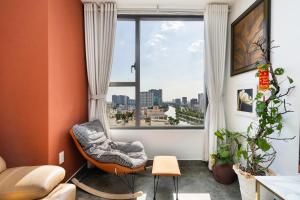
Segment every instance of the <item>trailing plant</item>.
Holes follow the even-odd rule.
[[[239,143],[239,139],[241,136],[241,134],[237,132],[232,132],[226,129],[222,129],[215,132],[215,136],[217,137],[217,151],[216,153],[211,155],[212,161],[213,161],[213,165],[216,164],[222,164],[220,165],[227,164],[233,164],[235,159],[235,155],[236,149],[240,148],[241,144]]]
[[[287,98],[295,87],[293,84],[293,79],[288,76],[284,76],[285,72],[284,68],[280,67],[274,67],[270,61],[269,56],[272,49],[277,48],[277,46],[273,46],[267,47],[265,40],[261,39],[255,43],[255,50],[261,52],[261,60],[257,62],[257,65],[260,69],[269,71],[269,88],[265,91],[259,91],[255,97],[256,103],[256,110],[257,120],[251,123],[247,129],[247,132],[243,136],[246,142],[245,147],[238,148],[237,152],[238,158],[244,158],[246,162],[244,166],[241,166],[241,169],[253,175],[265,175],[265,173],[276,158],[276,151],[272,144],[272,141],[277,140],[281,140],[285,141],[294,139],[294,137],[290,138],[284,137],[281,136],[281,132],[284,126],[283,116],[293,111],[288,108],[292,105],[287,102]],[[255,77],[259,77],[260,70],[258,71]]]

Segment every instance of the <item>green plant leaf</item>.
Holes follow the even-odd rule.
[[[282,68],[276,68],[274,72],[276,76],[277,75],[281,75],[284,74],[284,69]]]
[[[229,158],[230,156],[230,152],[226,150],[220,152],[220,157],[224,159],[225,158]]]
[[[248,159],[248,155],[247,151],[243,150],[245,151],[242,151],[243,157],[246,161]]]
[[[267,135],[269,135],[273,133],[275,131],[271,128],[267,128],[266,131]]]
[[[262,138],[258,138],[256,144],[261,150],[265,152],[269,150],[271,146],[270,145],[266,140],[267,139]]]
[[[293,79],[288,76],[287,78],[288,78],[290,84],[291,84],[295,81]]]
[[[258,114],[264,112],[266,107],[266,103],[261,101],[258,101],[256,107],[256,111]]]
[[[256,71],[255,77],[259,77],[259,74],[261,73],[257,72]]]
[[[275,104],[277,104],[281,102],[280,100],[276,99],[274,99],[273,102]]]
[[[277,126],[277,130],[281,131],[283,127],[282,123],[279,123]]]
[[[215,136],[219,139],[223,141],[224,139],[222,134],[220,130],[219,130],[215,132]]]
[[[259,92],[258,92],[256,96],[256,100],[257,100],[263,97],[263,93]]]

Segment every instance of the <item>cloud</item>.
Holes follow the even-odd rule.
[[[204,41],[202,40],[198,40],[194,42],[187,48],[188,50],[189,51],[193,53],[200,52],[198,51],[203,51],[204,45]]]
[[[176,32],[184,27],[184,23],[180,21],[167,21],[162,23],[160,28],[162,32]]]
[[[159,33],[157,33],[153,35],[150,40],[147,41],[147,44],[151,46],[155,46],[159,44],[164,40],[166,40],[166,37],[163,35]]]

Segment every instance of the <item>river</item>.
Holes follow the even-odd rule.
[[[176,117],[176,111],[175,107],[168,105],[168,111],[165,112],[165,116],[166,115],[169,117],[171,117],[175,119]],[[189,125],[191,125],[187,122],[179,120],[179,124],[178,125],[184,126]]]

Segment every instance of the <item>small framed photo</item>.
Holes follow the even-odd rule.
[[[253,119],[256,115],[255,106],[256,104],[255,99],[257,92],[257,86],[254,84],[248,84],[250,85],[245,85],[237,87],[236,92],[236,110],[237,114],[249,117],[253,117]]]

